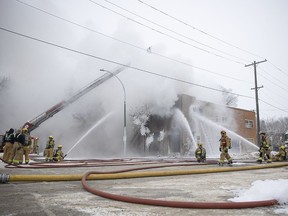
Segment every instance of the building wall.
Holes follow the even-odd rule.
[[[188,95],[179,95],[174,107],[180,109],[190,125],[193,136],[196,143],[203,141],[204,136],[207,145],[207,141],[215,144],[215,137],[218,139],[219,131],[216,131],[217,135],[211,136],[213,132],[209,128],[205,128],[205,134],[201,133],[197,134],[197,123],[193,122],[193,118],[189,113],[191,107],[194,112],[194,110],[217,124],[229,129],[242,137],[255,144],[256,138],[256,119],[255,112],[247,110],[229,107],[196,100],[196,98]],[[145,148],[146,137],[137,136],[133,141],[134,145],[138,143],[138,151],[143,152],[144,150],[144,155],[167,155],[177,153],[184,156],[187,152],[187,148],[192,144],[187,143],[187,138],[190,137],[188,133],[176,123],[175,125],[172,120],[174,116],[166,117],[151,115],[149,120],[146,125],[154,135],[154,140],[148,148]],[[158,141],[159,134],[163,129],[166,134],[165,139]],[[218,144],[209,147],[211,152],[216,150],[218,153]]]
[[[256,142],[256,115],[254,111],[246,110],[237,108],[229,107],[222,105],[214,104],[209,102],[201,101],[196,100],[196,98],[188,95],[179,95],[178,106],[186,116],[188,116],[189,108],[192,104],[197,104],[200,113],[208,118],[214,122],[219,123],[219,124],[229,128],[235,132],[249,141],[255,144]]]
[[[251,142],[255,144],[256,142],[256,116],[254,111],[250,111],[242,109],[228,107],[233,111],[235,120],[238,126],[237,131],[237,133]]]

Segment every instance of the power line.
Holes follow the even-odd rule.
[[[166,27],[148,19],[135,13],[128,10],[118,5],[107,0],[103,0],[131,14],[151,23],[155,25],[171,32],[182,37],[197,43],[201,45],[211,49],[217,51],[221,53],[235,58],[241,60],[248,62],[250,62],[250,60],[244,59],[226,52],[223,51],[215,48],[204,43],[198,41],[192,38],[188,37],[185,35],[179,33]],[[94,3],[94,1],[90,0],[90,1]]]
[[[169,38],[177,41],[186,45],[190,46],[199,50],[207,53],[218,57],[221,58],[225,59],[232,62],[242,65],[245,63],[237,61],[234,60],[223,56],[209,51],[205,49],[199,47],[186,42],[182,40],[167,34],[161,31],[144,24],[131,18],[124,15],[109,8],[105,6],[91,0],[90,1],[90,2],[112,12],[129,20],[139,25],[144,26],[144,27],[156,32]]]
[[[259,76],[260,76],[267,80],[271,83],[285,91],[288,91],[287,89],[286,89],[274,82],[270,79],[269,79],[265,76],[263,74],[259,74]],[[283,83],[282,81],[278,79],[274,76],[271,75],[264,70],[265,69],[260,68],[260,69],[268,74],[271,78],[276,80],[280,83],[281,83],[286,86],[288,84]]]
[[[136,0],[139,2],[151,8],[156,11],[161,13],[168,17],[169,17],[193,29],[194,30],[196,30],[201,33],[206,35],[223,43],[230,46],[240,50],[247,53],[255,56],[264,59],[264,58],[258,55],[254,54],[249,51],[243,49],[239,47],[225,41],[212,35],[189,24],[163,11],[143,1],[139,0]],[[284,71],[269,61],[268,62],[279,71],[283,73],[284,75],[288,76],[288,73]],[[278,87],[286,91],[286,89],[285,89],[274,82],[273,83],[270,79],[269,81]],[[269,75],[269,72],[268,75],[277,80],[274,76]],[[280,80],[279,80],[277,81],[283,84],[284,83]],[[261,76],[268,80],[265,76],[261,75],[259,76]],[[286,84],[285,85],[286,87]]]
[[[157,73],[142,69],[135,67],[111,60],[86,53],[76,50],[66,47],[56,44],[46,41],[36,38],[26,35],[7,29],[0,26],[0,29],[7,32],[20,36],[49,45],[66,50],[75,53],[100,60],[114,64],[122,66],[146,73],[150,74],[169,79],[187,84],[188,84],[203,88],[219,92],[224,93],[225,91],[218,89],[198,84],[183,80],[171,77],[165,75],[157,74]],[[254,100],[255,98],[248,96],[231,92],[230,93],[230,94],[237,96]],[[284,112],[288,113],[288,112],[269,103],[262,100],[260,100],[264,103]]]
[[[97,56],[80,51],[60,45],[50,42],[43,40],[30,36],[20,33],[1,27],[0,28],[1,30],[20,36],[36,41],[53,46],[59,48],[70,51],[71,52],[83,55],[100,60],[118,65],[124,66],[128,68],[154,75],[165,78],[184,83],[188,84],[207,89],[223,93],[225,91],[218,89],[202,85],[187,81],[176,78],[171,77],[146,70],[135,67],[111,60]],[[233,93],[231,92],[232,95],[248,98],[250,99],[254,99],[254,98],[249,96]]]
[[[283,73],[284,75],[288,76],[288,72],[286,72],[281,69],[274,64],[270,61],[267,62],[269,63],[275,68],[279,71]]]
[[[17,0],[16,1],[23,4],[24,4],[33,8],[41,11],[52,16],[54,16],[67,22],[69,22],[74,25],[76,25],[78,26],[94,32],[100,34],[104,36],[120,42],[128,45],[133,46],[136,48],[140,49],[144,51],[146,51],[147,50],[129,43],[127,43],[123,41],[116,39],[118,38],[113,38],[102,33],[101,33],[89,28],[70,21],[58,16],[54,15],[50,13],[40,9]],[[170,59],[170,60],[184,64],[188,66],[194,67],[208,72],[214,73],[216,73],[202,68],[201,68],[185,63],[187,62],[182,62],[171,58],[165,57],[167,56],[162,56],[164,58]],[[267,104],[272,106],[275,108],[285,112],[285,110],[279,108],[266,102],[262,100],[260,100]],[[274,65],[270,62],[271,64],[286,75],[284,71],[283,71],[279,68]],[[157,52],[152,54],[158,55]],[[121,63],[117,63],[115,64],[120,64],[121,66]],[[232,94],[237,95],[237,94],[232,93]],[[159,55],[160,57],[161,55],[159,53]],[[160,74],[156,74],[154,75],[158,75]],[[242,81],[244,80],[240,80],[238,81]],[[133,69],[137,70],[136,68]],[[169,77],[172,79],[174,78]],[[242,98],[242,95],[238,95],[241,96]],[[170,78],[166,77],[167,78],[169,79]],[[180,80],[179,80],[180,82],[182,81]],[[192,85],[194,84],[192,83],[191,83]],[[217,92],[219,90],[218,88]],[[175,80],[177,81],[176,78]],[[229,78],[231,78],[230,76]],[[203,87],[205,87],[204,85]]]
[[[268,95],[266,91],[265,96],[266,97],[272,101],[274,101],[280,105],[280,106],[285,107],[285,105],[283,105],[275,101],[274,98],[273,98],[269,96]],[[280,96],[282,98],[284,97],[279,95],[277,96]],[[266,85],[264,90],[267,88]]]
[[[165,12],[141,0],[136,0],[139,2],[163,14],[168,17],[169,17],[193,29],[212,38],[221,42],[225,44],[235,48],[244,52],[255,56],[259,58],[266,59],[249,51],[243,49],[239,47],[225,41],[206,32],[187,23]]]
[[[34,9],[42,12],[48,15],[61,20],[68,23],[84,29],[100,35],[105,37],[116,41],[140,50],[145,52],[146,54],[148,49],[140,47],[134,44],[130,43],[124,41],[111,36],[105,34],[95,30],[88,27],[75,22],[69,20],[39,8],[19,0],[14,0],[24,5]],[[178,60],[177,60],[153,51],[150,51],[150,53],[161,57],[190,67],[204,71],[210,73],[214,75],[218,75],[226,78],[243,82],[248,83],[252,83],[245,80],[240,79],[236,78],[226,75],[213,71],[197,66]]]
[[[286,109],[282,109],[274,105],[260,99],[258,100],[268,105],[277,109],[286,113],[288,113],[288,110]]]

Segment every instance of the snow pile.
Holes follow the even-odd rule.
[[[280,179],[276,180],[258,180],[253,182],[251,187],[248,189],[244,189],[232,191],[238,196],[229,200],[233,202],[257,201],[276,199],[279,203],[280,205],[284,205],[286,206],[282,209],[277,209],[277,213],[288,214],[288,179]]]

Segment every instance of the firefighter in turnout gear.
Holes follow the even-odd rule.
[[[197,160],[197,162],[205,162],[206,160],[206,150],[202,145],[201,143],[198,143],[198,146],[196,150],[195,151],[195,156]]]
[[[222,167],[226,158],[228,162],[228,165],[232,165],[232,159],[228,152],[229,149],[231,149],[231,139],[226,135],[226,131],[222,130],[221,133],[221,137],[219,141],[220,141],[219,151],[221,152],[220,155],[219,165]]]
[[[284,145],[281,145],[279,149],[279,152],[275,155],[273,159],[276,161],[283,161],[287,160],[287,155],[288,153]]]
[[[49,138],[46,145],[45,151],[46,161],[53,161],[53,155],[54,151],[55,141],[53,137],[54,136],[49,136]]]
[[[260,146],[259,153],[260,151],[259,157],[257,161],[257,162],[262,163],[263,159],[263,158],[267,157],[267,163],[271,163],[272,162],[271,151],[271,143],[269,138],[265,132],[261,131],[260,132]]]
[[[23,154],[25,158],[25,163],[28,164],[30,160],[29,156],[30,152],[31,139],[27,128],[23,128],[21,133],[17,136],[18,147],[17,147],[15,156],[13,160],[13,164],[22,164],[23,160]]]
[[[3,161],[5,161],[7,164],[9,161],[9,159],[13,151],[13,146],[15,139],[14,133],[14,129],[12,127],[9,131],[8,130],[4,136],[3,143],[4,141],[4,146]]]
[[[58,146],[54,154],[53,160],[57,162],[58,161],[62,161],[64,158],[64,153],[62,151],[62,145],[58,145]]]
[[[12,164],[14,159],[16,155],[17,150],[19,146],[17,138],[21,132],[21,130],[17,130],[14,137],[14,142],[12,151],[10,156],[8,160],[8,163],[11,164]],[[23,153],[21,153],[22,155],[23,158]],[[19,164],[19,161],[18,162]]]

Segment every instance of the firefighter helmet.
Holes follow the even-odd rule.
[[[58,145],[58,148],[62,148],[62,145]]]
[[[263,134],[263,135],[267,134],[263,131],[261,131],[260,130],[259,135]]]
[[[53,136],[49,136],[49,139],[53,139]]]
[[[279,148],[283,150],[285,149],[285,146],[283,145]]]
[[[226,134],[226,131],[222,130],[221,133],[222,134]]]
[[[202,147],[202,143],[198,143],[198,146],[201,147]]]
[[[27,133],[28,131],[28,129],[27,128],[23,128],[22,131],[23,133]]]

